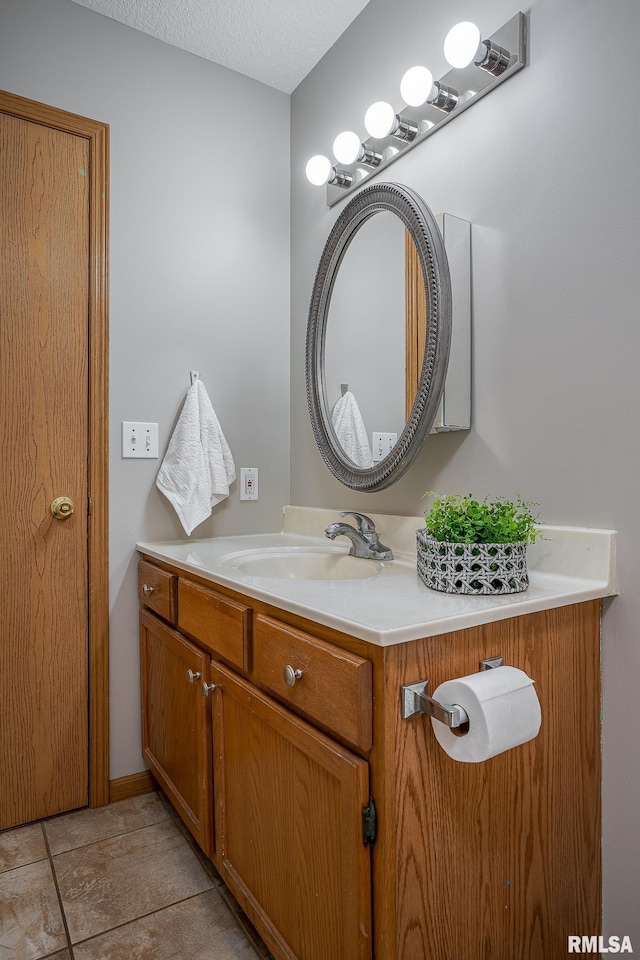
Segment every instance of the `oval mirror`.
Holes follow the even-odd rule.
[[[383,183],[363,189],[342,211],[330,234],[321,257],[313,289],[308,320],[306,348],[306,384],[311,423],[321,455],[334,476],[350,488],[365,491],[380,490],[399,479],[412,462],[433,425],[444,386],[451,340],[451,292],[448,264],[440,231],[432,213],[418,194],[399,184]],[[398,436],[391,449],[374,462],[373,432]]]

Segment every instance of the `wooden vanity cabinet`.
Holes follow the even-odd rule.
[[[142,725],[143,756],[149,767],[198,843],[208,856],[213,856],[212,791],[212,738],[210,712],[207,701],[202,694],[201,681],[209,678],[210,657],[194,644],[144,609],[140,614]]]
[[[168,565],[163,572],[178,577],[178,626],[181,595],[194,596],[192,587],[216,595],[203,606],[216,612],[201,625],[189,619],[189,638],[144,610],[141,617],[145,759],[202,845],[277,960],[562,960],[569,935],[598,935],[601,931],[600,799],[600,602],[596,600],[547,610],[391,646],[369,644],[227,590],[212,590],[205,582]],[[439,746],[427,717],[400,718],[400,687],[428,679],[433,690],[445,680],[477,672],[482,659],[498,656],[534,678],[543,724],[537,738],[482,763],[457,763]],[[216,685],[206,698],[182,682],[188,668]],[[373,847],[363,831],[369,793],[376,803],[377,833]]]
[[[138,565],[138,595],[140,603],[171,624],[175,624],[177,617],[177,591],[178,577],[151,563],[141,560]]]
[[[372,675],[370,662],[268,616],[257,615],[245,604],[180,574],[176,587],[175,629],[144,608],[140,615],[143,732],[143,757],[202,848],[212,860],[277,960],[372,960],[370,847],[363,843],[363,808],[369,804],[369,765],[356,751],[370,748],[372,733]],[[139,592],[143,605],[158,607],[158,590]],[[166,583],[145,568],[139,582]],[[291,665],[293,687],[283,681],[284,668]],[[262,648],[253,665],[255,643]]]
[[[370,854],[362,839],[362,810],[369,800],[368,764],[220,664],[214,664],[214,780],[215,784],[216,866],[275,956],[292,960],[367,960],[371,957]]]

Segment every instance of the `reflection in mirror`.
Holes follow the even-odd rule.
[[[408,420],[417,393],[423,361],[427,330],[427,307],[424,281],[416,247],[409,231],[405,230],[405,288],[406,310],[405,326],[406,336],[405,419]]]
[[[451,339],[451,290],[448,266],[442,237],[432,213],[416,193],[398,184],[383,183],[363,189],[344,209],[329,236],[318,269],[312,295],[307,333],[306,363],[307,393],[312,426],[321,454],[334,475],[352,489],[379,490],[396,480],[408,468],[433,424],[443,390]],[[377,463],[371,457],[371,433],[398,434],[395,446]]]
[[[405,424],[405,274],[404,225],[394,214],[384,211],[367,220],[355,235],[343,258],[332,292],[325,337],[325,372],[327,397],[337,438],[347,456],[359,466],[372,466],[371,455],[358,457],[361,447],[353,433],[348,411],[341,412],[347,401],[336,404],[342,394],[342,385],[348,384],[349,400],[360,412],[369,445],[374,431],[401,433]]]
[[[327,397],[337,438],[345,454],[357,466],[371,466],[373,462],[373,432],[401,435],[410,414],[416,396],[423,360],[426,336],[426,305],[425,286],[416,248],[410,233],[396,215],[383,211],[368,219],[355,235],[344,256],[332,292],[325,338],[325,372]],[[354,417],[362,421],[361,435],[355,434],[352,427]],[[343,400],[347,391],[351,396]]]

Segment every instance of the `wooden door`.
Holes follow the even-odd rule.
[[[89,801],[89,712],[91,707],[96,782],[93,803],[107,800],[106,733],[106,619],[105,558],[90,569],[99,542],[90,540],[89,505],[90,482],[104,476],[107,459],[89,445],[99,396],[105,397],[94,376],[103,357],[96,316],[104,314],[105,302],[96,309],[96,241],[95,184],[95,138],[60,128],[71,115],[0,93],[0,490],[3,509],[0,527],[1,640],[0,645],[0,829],[86,805]],[[93,531],[106,529],[106,483],[94,492],[99,517]],[[89,704],[89,675],[98,658],[103,667],[92,672],[92,681],[103,694]],[[50,505],[59,497],[69,498],[74,508],[63,504],[56,519]],[[90,612],[96,627],[96,646],[89,651]],[[91,346],[99,356],[90,360]]]
[[[153,615],[143,611],[140,615],[143,756],[198,843],[209,857],[213,852],[212,757],[209,699],[203,695],[202,682],[208,680],[210,659],[206,654],[176,631],[165,625]]]
[[[214,754],[216,865],[276,957],[299,960],[366,960],[371,957],[371,885],[369,848],[364,845],[362,834],[362,809],[368,800],[368,763],[325,736],[226,668],[214,662]]]

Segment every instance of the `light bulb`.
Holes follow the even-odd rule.
[[[370,136],[376,139],[382,139],[390,134],[395,124],[396,116],[394,109],[389,103],[382,101],[378,101],[371,105],[366,112],[364,120],[365,127]]]
[[[464,68],[472,62],[480,44],[481,38],[479,28],[473,23],[466,20],[457,24],[449,30],[444,42],[444,54],[447,61],[453,68]]]
[[[308,180],[314,185],[321,186],[327,183],[331,175],[332,166],[329,158],[323,155],[315,155],[309,159],[306,165],[306,175]]]
[[[426,67],[417,65],[406,71],[401,81],[400,88],[401,95],[406,104],[412,106],[419,106],[425,103],[433,87],[433,77],[431,72]]]
[[[353,131],[344,131],[335,138],[333,145],[333,152],[337,161],[344,164],[351,164],[356,161],[361,150],[361,141],[359,136]]]

